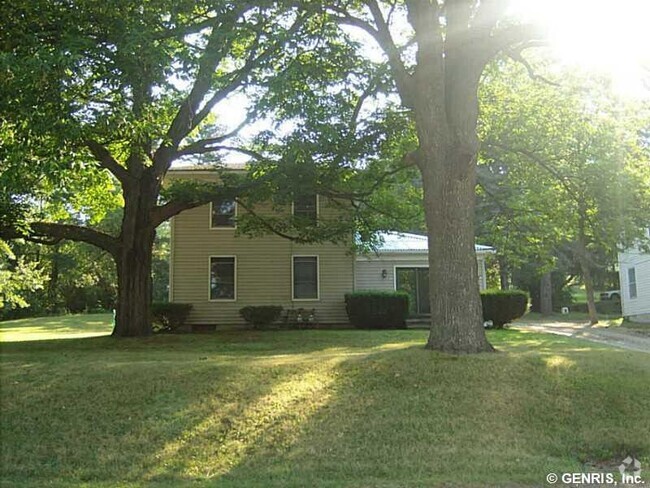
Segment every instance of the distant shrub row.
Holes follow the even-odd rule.
[[[351,324],[357,328],[376,329],[405,328],[409,310],[409,297],[407,293],[399,291],[360,291],[345,294],[346,311]],[[526,292],[519,290],[484,290],[481,294],[484,321],[491,322],[493,328],[501,328],[511,321],[524,315],[527,309],[529,297]],[[174,332],[184,325],[192,308],[192,304],[170,303],[153,303],[152,310],[157,332]],[[247,306],[240,309],[240,314],[244,320],[255,328],[262,328],[270,325],[280,318],[283,310],[281,306],[264,305],[262,306]],[[297,319],[307,321],[307,317]]]

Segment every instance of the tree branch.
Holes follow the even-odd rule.
[[[412,107],[412,77],[408,72],[401,57],[400,51],[397,47],[392,37],[389,26],[382,13],[377,0],[366,0],[366,4],[369,8],[377,27],[377,35],[375,38],[388,57],[389,63],[401,98],[405,106]]]
[[[227,151],[238,152],[249,156],[254,159],[262,161],[266,161],[268,158],[264,157],[263,155],[252,150],[225,145],[207,145],[204,147],[199,147],[192,149],[188,148],[178,153],[181,156],[185,156],[199,154],[203,154],[211,152],[222,151]]]
[[[4,228],[0,229],[0,237],[4,239],[24,239],[33,242],[50,245],[58,243],[64,240],[83,242],[96,246],[116,256],[120,246],[119,239],[99,231],[90,228],[75,225],[43,222],[36,222],[28,225],[28,230],[14,228]]]
[[[231,131],[225,134],[216,137],[205,139],[191,143],[184,147],[179,149],[178,154],[181,155],[196,154],[205,149],[210,145],[217,144],[237,135],[241,129],[249,123],[254,116],[250,113],[240,124]]]
[[[110,172],[122,183],[124,183],[132,177],[127,170],[114,159],[106,147],[94,140],[90,139],[85,141],[85,144],[88,148],[93,156],[100,164],[104,168]]]
[[[478,52],[480,62],[485,64],[500,52],[515,48],[519,45],[536,39],[540,40],[544,37],[538,33],[537,26],[525,24],[511,26],[496,30],[487,39],[481,39],[481,47]],[[523,49],[530,46],[522,46],[521,49]]]
[[[242,12],[239,8],[229,12],[225,21],[231,24],[230,35],[224,36],[221,27],[224,23],[223,21],[219,23],[214,19],[211,32],[203,54],[199,62],[199,68],[192,88],[182,103],[180,108],[170,126],[167,133],[169,144],[172,148],[176,148],[182,140],[195,127],[194,118],[204,98],[213,86],[213,75],[217,67],[226,56],[234,39],[234,25],[238,17]]]
[[[530,78],[535,81],[540,81],[544,83],[548,84],[559,88],[560,84],[552,81],[547,78],[536,73],[534,69],[522,54],[522,51],[526,46],[520,48],[514,49],[505,50],[505,53],[513,60],[523,65],[527,71]]]
[[[338,7],[330,7],[335,14],[334,19],[338,24],[356,27],[368,33],[377,43],[386,55],[400,95],[405,106],[409,107],[412,105],[408,101],[411,97],[411,75],[408,73],[401,57],[400,50],[396,45],[393,39],[388,25],[381,12],[381,10],[375,0],[369,0],[365,2],[370,9],[377,27],[373,27],[370,23],[362,19],[353,16],[345,9]]]

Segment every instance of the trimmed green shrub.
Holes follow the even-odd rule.
[[[269,325],[276,321],[280,317],[283,307],[279,306],[247,306],[240,309],[239,312],[245,321],[250,324],[255,328],[261,328]]]
[[[154,332],[172,332],[184,325],[193,306],[191,304],[177,303],[170,303],[156,302],[152,304],[151,309],[154,320]]]
[[[395,328],[405,328],[406,324],[406,319],[409,312],[409,298],[407,293],[402,292],[366,291],[352,292],[345,295],[346,311],[351,324],[358,328],[382,329]]]
[[[514,290],[498,290],[485,290],[481,292],[481,297],[484,321],[491,321],[493,328],[500,329],[509,322],[524,315],[527,309],[529,297],[525,291],[513,289]]]

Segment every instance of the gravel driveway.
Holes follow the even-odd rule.
[[[572,337],[608,345],[615,347],[650,353],[650,337],[645,337],[632,331],[618,328],[594,327],[584,323],[568,322],[533,322],[529,323],[520,323],[510,326],[514,329],[548,333]]]

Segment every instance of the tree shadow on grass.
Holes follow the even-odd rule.
[[[527,353],[511,352],[465,357],[446,356],[425,351],[418,347],[380,352],[346,361],[339,366],[340,381],[334,385],[330,400],[300,427],[301,436],[290,446],[265,445],[219,479],[219,486],[374,486],[497,486],[542,485],[548,472],[582,472],[590,459],[614,457],[631,450],[646,463],[650,454],[650,425],[647,421],[650,392],[643,385],[650,383],[649,369],[625,352],[615,350],[597,351],[569,344],[564,347],[547,345],[546,351]],[[621,387],[630,392],[642,392],[637,398],[621,395]]]
[[[277,442],[289,442],[291,435],[310,413],[327,401],[331,384],[337,380],[334,366],[368,350],[390,346],[398,338],[391,334],[377,336],[353,334],[346,336],[299,331],[281,336],[265,334],[233,334],[202,336],[163,336],[144,339],[125,339],[97,338],[3,344],[2,364],[2,478],[14,485],[39,480],[98,483],[122,480],[137,482],[144,480],[172,485],[191,480],[209,480],[228,471],[266,442],[271,425],[278,425]]]
[[[293,332],[134,340],[89,339],[57,342],[30,355],[27,347],[14,345],[12,354],[3,357],[2,478],[12,485],[41,481],[108,486],[120,482],[167,486],[414,486],[446,484],[460,486],[542,484],[545,472],[580,471],[580,464],[633,449],[647,462],[650,366],[635,354],[538,334],[490,336],[505,352],[463,357],[448,356],[423,350],[423,334],[347,331],[341,335],[299,331]]]

